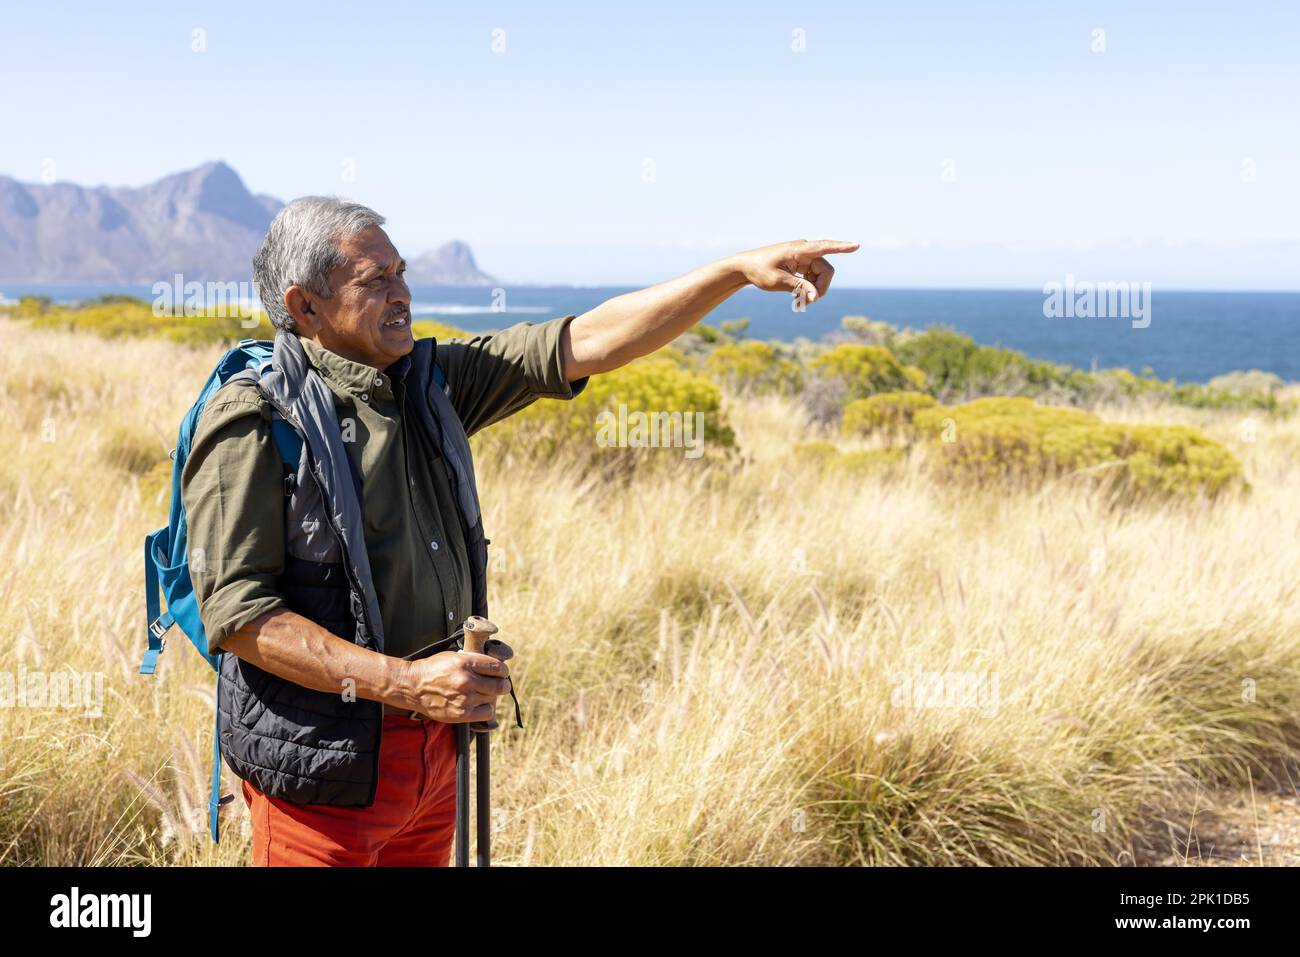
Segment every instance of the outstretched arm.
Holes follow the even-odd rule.
[[[738,290],[751,284],[766,291],[789,291],[811,303],[827,293],[834,270],[824,256],[856,251],[859,243],[800,240],[759,248],[721,259],[663,283],[612,298],[569,322],[561,339],[567,381],[616,369],[673,341]]]

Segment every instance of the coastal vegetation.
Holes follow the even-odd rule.
[[[1285,786],[1300,743],[1300,422],[1297,386],[1249,371],[1204,384],[1166,383],[1142,372],[1070,370],[938,330],[912,333],[851,316],[837,342],[761,343],[746,338],[744,323],[700,327],[654,355],[592,381],[575,401],[540,400],[472,438],[491,558],[492,617],[517,652],[511,666],[527,728],[506,721],[493,739],[494,861],[503,864],[743,864],[1114,865],[1185,855],[1188,825],[1216,788]],[[245,864],[248,815],[239,796],[223,812],[223,843],[211,845],[205,823],[212,727],[212,674],[184,640],[173,640],[153,678],[137,674],[145,637],[140,541],[166,520],[176,427],[225,344],[270,330],[222,317],[154,316],[148,304],[110,300],[73,308],[25,300],[0,325],[0,651],[0,862],[7,864]],[[700,414],[704,455],[678,445],[599,444],[601,415]],[[36,702],[31,689],[62,674],[98,677],[100,694],[74,706]],[[443,339],[471,334],[421,321],[416,331]]]

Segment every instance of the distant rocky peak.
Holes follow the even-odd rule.
[[[25,183],[0,175],[0,280],[38,283],[56,281],[150,283],[182,273],[188,281],[246,281],[251,275],[252,260],[282,202],[272,196],[251,193],[237,172],[223,161],[211,161],[140,187],[85,187],[72,183]],[[488,286],[498,281],[480,271],[468,244],[455,240],[412,260],[408,277],[415,283]]]
[[[204,164],[194,169],[171,175],[141,189],[148,195],[164,198],[172,204],[181,218],[188,218],[197,213],[207,213],[227,219],[251,229],[265,229],[267,224],[267,209],[248,189],[236,171],[224,162],[216,161]]]

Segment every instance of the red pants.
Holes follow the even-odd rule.
[[[403,715],[386,715],[383,720],[377,789],[374,803],[368,807],[341,807],[297,804],[268,796],[245,781],[241,785],[252,820],[252,858],[255,866],[448,866],[455,830],[455,742],[453,725],[429,720],[413,720]]]

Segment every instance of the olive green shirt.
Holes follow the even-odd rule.
[[[403,415],[404,386],[374,368],[344,358],[307,339],[300,339],[308,360],[332,391],[341,429],[355,431],[345,445],[362,479],[364,536],[384,629],[386,655],[403,656],[445,637],[472,612],[471,581],[467,549],[456,508],[450,472],[438,448],[417,424],[415,414]],[[288,604],[277,588],[286,549],[284,469],[271,433],[270,408],[255,388],[232,387],[219,390],[200,416],[182,475],[181,492],[187,518],[191,576],[211,654],[233,633],[259,616]],[[584,389],[587,378],[566,382],[559,336],[571,315],[539,324],[521,322],[496,333],[436,344],[436,360],[445,373],[451,402],[469,436],[544,397],[571,399]]]

